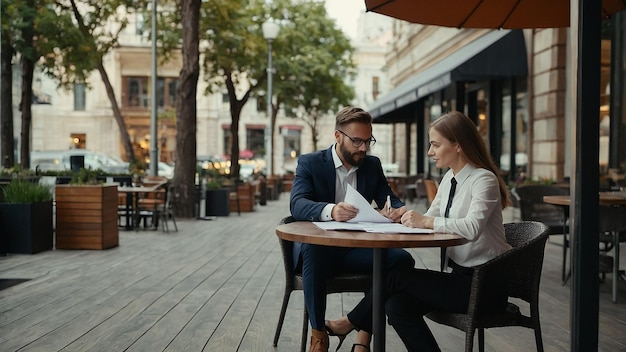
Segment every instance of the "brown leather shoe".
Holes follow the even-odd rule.
[[[311,340],[309,352],[328,352],[329,346],[329,341],[328,332],[324,331],[312,329],[311,332]]]

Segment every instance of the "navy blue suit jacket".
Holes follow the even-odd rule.
[[[327,149],[303,155],[299,158],[295,176],[290,195],[290,210],[293,217],[300,221],[320,221],[320,216],[323,209],[328,203],[335,203],[335,186],[336,174],[332,154],[334,145]],[[368,155],[357,171],[357,191],[370,203],[374,200],[379,207],[384,206],[387,196],[390,195],[393,209],[405,206],[393,193],[384,175],[380,160],[376,157]],[[294,261],[295,268],[300,256],[301,243],[296,242],[293,247]]]

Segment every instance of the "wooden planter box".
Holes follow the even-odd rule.
[[[254,211],[255,199],[255,191],[251,184],[246,182],[247,183],[240,184],[236,186],[237,191],[236,196],[230,197],[230,212],[250,212]]]
[[[93,186],[73,185],[57,185],[55,189],[56,205],[56,249],[105,249],[118,246],[118,235],[117,212],[118,194],[117,185],[97,185]]]
[[[0,204],[0,253],[9,253],[32,254],[53,249],[53,220],[52,201],[27,204]]]

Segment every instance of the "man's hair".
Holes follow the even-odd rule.
[[[368,124],[372,124],[372,116],[367,112],[360,108],[349,106],[340,110],[336,116],[336,122],[335,129],[340,129],[340,127],[344,126],[351,123],[356,122]]]

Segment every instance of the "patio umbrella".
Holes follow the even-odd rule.
[[[547,28],[568,27],[570,19],[570,0],[439,0],[435,1],[427,0],[365,0],[366,7],[368,12],[374,12],[415,23],[461,28],[503,28],[510,29],[533,28]],[[602,0],[602,12],[605,17],[624,9],[625,5],[623,0]]]
[[[623,0],[579,0],[574,2],[578,5],[577,62],[577,90],[575,150],[574,205],[574,233],[572,245],[572,277],[570,326],[571,351],[597,351],[598,341],[598,327],[599,295],[597,282],[598,266],[598,217],[599,187],[598,183],[599,143],[590,143],[599,140],[599,124],[597,120],[583,118],[583,116],[596,116],[599,110],[600,62],[600,33],[601,19],[624,9],[626,4]],[[374,12],[415,23],[462,28],[507,28],[512,29],[569,27],[571,0],[364,0],[368,12]],[[585,149],[579,148],[581,140],[587,140]],[[377,345],[375,340],[375,350],[385,350]]]

